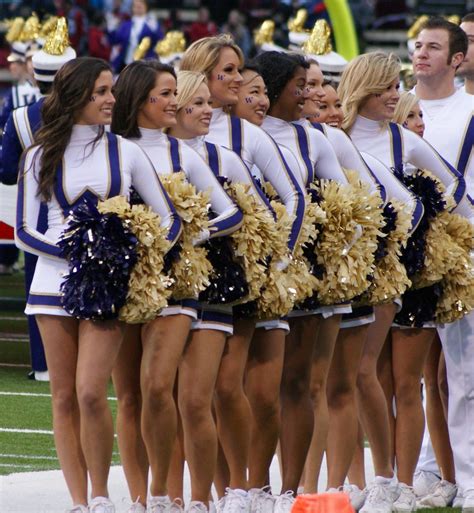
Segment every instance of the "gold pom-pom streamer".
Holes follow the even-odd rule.
[[[266,279],[266,259],[273,254],[273,247],[279,237],[273,217],[266,207],[259,201],[256,196],[249,192],[250,184],[230,183],[224,187],[243,213],[243,221],[240,229],[230,234],[234,247],[235,255],[241,258],[249,287],[248,300],[254,300],[260,295],[260,291]]]
[[[277,232],[280,236],[273,243],[273,255],[271,264],[267,274],[267,278],[257,303],[259,318],[263,319],[280,317],[289,313],[293,308],[295,304],[301,302],[308,297],[312,296],[318,285],[318,279],[311,274],[307,263],[303,256],[303,248],[305,244],[313,243],[318,235],[317,225],[325,224],[325,214],[317,204],[313,203],[306,197],[306,211],[299,238],[292,256],[288,256],[287,244],[292,224],[292,220],[283,205],[274,199],[271,203],[277,217]],[[277,263],[285,260],[289,261],[287,268],[282,271],[277,268]]]
[[[144,37],[137,46],[134,51],[133,56],[133,60],[135,61],[143,59],[148,51],[151,45],[151,38],[149,37]]]
[[[444,323],[452,322],[461,318],[474,309],[474,265],[471,254],[474,249],[474,228],[468,220],[454,213],[448,213],[447,218],[446,232],[450,237],[453,245],[457,248],[458,254],[455,264],[445,276],[441,282],[443,292],[438,302],[436,316],[437,322]]]
[[[200,292],[206,289],[210,282],[209,277],[212,270],[212,266],[207,257],[207,249],[193,246],[193,240],[197,239],[201,233],[209,228],[209,193],[197,192],[195,186],[188,181],[183,171],[160,176],[161,181],[183,223],[183,229],[181,237],[182,249],[179,259],[172,264],[171,275],[175,282],[172,295],[174,299],[197,298]]]
[[[166,229],[160,226],[160,218],[149,206],[141,205],[130,205],[124,196],[117,196],[98,203],[98,210],[102,213],[114,213],[127,223],[130,229],[137,238],[139,243],[137,248],[138,260],[130,276],[129,287],[126,304],[122,307],[119,313],[119,319],[128,323],[141,323],[149,321],[157,317],[160,310],[167,306],[167,300],[170,296],[172,281],[163,271],[165,254],[170,249],[170,243],[166,238]]]
[[[403,204],[395,200],[390,200],[397,214],[396,227],[387,237],[386,255],[378,262],[373,275],[373,280],[369,288],[365,294],[362,302],[375,305],[392,302],[403,294],[411,284],[404,265],[400,263],[401,248],[406,244],[411,224],[411,215],[405,211]]]
[[[380,196],[376,193],[371,193],[368,187],[359,180],[355,171],[345,171],[352,183],[343,184],[333,181],[322,180],[317,190],[321,199],[320,205],[326,214],[327,221],[321,234],[315,249],[319,263],[325,267],[323,278],[319,282],[318,293],[321,304],[326,305],[336,304],[352,299],[366,291],[370,284],[369,277],[374,271],[374,253],[377,248],[377,237],[383,235],[380,231],[384,223],[382,215]]]
[[[5,37],[6,41],[11,44],[12,43],[19,40],[24,24],[24,20],[20,17],[17,17],[12,20],[8,22],[9,27],[7,33]]]
[[[62,17],[57,20],[57,22],[54,31],[50,33],[50,34],[43,47],[43,51],[51,55],[63,55],[66,49],[70,44],[66,18]]]
[[[24,42],[33,41],[39,37],[41,27],[39,19],[36,13],[33,12],[31,16],[26,20],[23,26],[22,31],[19,37],[19,40]]]

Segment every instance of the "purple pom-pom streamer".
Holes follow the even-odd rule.
[[[71,315],[80,319],[105,320],[117,318],[120,309],[125,303],[127,297],[129,277],[137,260],[137,239],[117,214],[101,214],[92,200],[86,200],[69,213],[68,227],[58,243],[61,250],[61,256],[67,260],[69,265],[69,272],[61,285],[63,307]]]

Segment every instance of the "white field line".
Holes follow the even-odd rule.
[[[6,464],[0,463],[0,467],[14,468],[25,469],[32,469],[36,468],[35,466],[31,465],[24,465],[10,464]]]
[[[40,397],[51,398],[51,394],[44,393],[14,392],[0,391],[0,396],[8,396],[29,397]],[[117,398],[112,396],[106,398],[110,401],[117,401]]]
[[[53,435],[53,431],[49,430],[40,430],[24,429],[8,428],[4,428],[0,427],[0,432],[12,433],[31,434],[36,434]]]
[[[27,460],[48,460],[57,461],[58,459],[57,457],[49,456],[26,455],[14,454],[1,454],[0,452],[0,458],[24,459]]]
[[[0,367],[20,368],[30,368],[31,366],[27,364],[20,364],[4,363],[0,363]]]

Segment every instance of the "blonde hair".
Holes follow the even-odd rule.
[[[342,74],[340,83],[337,90],[343,105],[344,117],[342,128],[349,132],[355,121],[361,106],[371,95],[378,94],[382,94],[390,85],[394,80],[398,79],[401,67],[400,59],[394,54],[377,51],[360,55],[349,62]]]
[[[211,73],[219,61],[221,50],[225,48],[230,48],[234,50],[238,56],[240,62],[240,66],[243,66],[244,58],[242,51],[229,34],[222,34],[212,37],[206,37],[194,42],[185,52],[180,67],[181,70],[196,71],[203,73],[209,78]]]
[[[188,104],[196,93],[199,88],[203,83],[207,85],[207,78],[203,73],[195,71],[189,71],[179,71],[177,75],[177,100],[178,104],[177,109],[178,111]]]
[[[400,96],[400,98],[398,102],[392,119],[394,123],[403,124],[407,119],[409,114],[418,103],[419,98],[409,92],[403,92]]]

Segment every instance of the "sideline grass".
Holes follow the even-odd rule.
[[[52,434],[45,434],[18,432],[6,432],[1,429],[18,430],[33,430],[52,431],[51,402],[49,384],[26,379],[26,368],[5,367],[0,365],[0,475],[5,475],[14,472],[37,471],[50,470],[59,468]],[[114,448],[113,464],[120,464],[116,444]],[[112,400],[109,402],[114,418],[116,413],[116,401]],[[4,395],[5,393],[22,394],[35,394],[33,395]],[[111,386],[109,392],[109,397],[115,397]]]

